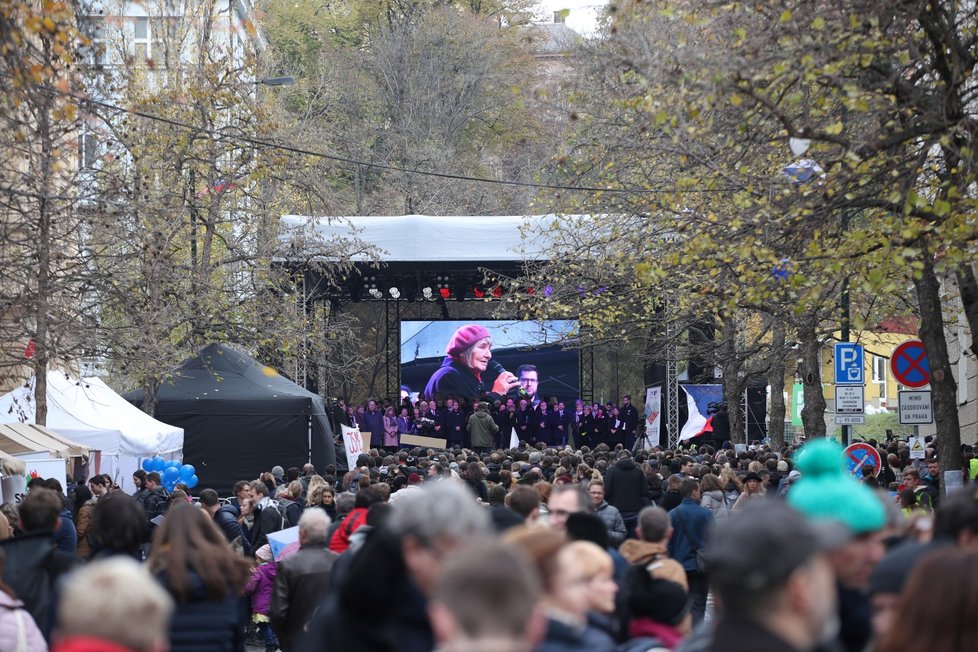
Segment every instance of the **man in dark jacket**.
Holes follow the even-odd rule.
[[[251,549],[250,542],[245,535],[237,518],[237,510],[231,505],[221,505],[216,491],[208,488],[200,492],[199,501],[203,509],[209,513],[228,541],[234,546],[240,546],[241,553],[247,556],[251,556]]]
[[[639,421],[638,411],[632,403],[629,395],[625,395],[622,400],[623,404],[619,412],[620,418],[623,422],[623,427],[624,443],[626,450],[631,450],[634,448],[636,439],[636,431]]]
[[[698,481],[691,478],[683,479],[680,489],[682,503],[670,512],[670,522],[673,529],[673,535],[668,545],[669,556],[681,564],[686,572],[691,602],[691,613],[694,625],[702,621],[705,613],[709,585],[707,573],[700,571],[697,561],[697,553],[707,545],[714,520],[713,513],[700,505],[700,487]]]
[[[284,519],[278,508],[277,502],[268,496],[268,487],[261,481],[252,481],[254,523],[251,535],[251,549],[255,550],[268,543],[267,535],[283,529]]]
[[[828,528],[816,528],[796,511],[779,501],[769,501],[761,505],[750,505],[718,526],[715,546],[708,547],[713,571],[712,582],[722,608],[709,648],[710,652],[745,652],[759,650],[774,652],[808,652],[818,648],[835,615],[835,597],[832,570],[824,552],[832,546],[830,539],[836,535]]]
[[[649,502],[650,490],[644,474],[631,458],[629,450],[624,450],[619,453],[617,462],[609,468],[605,478],[605,489],[607,502],[618,509],[623,519],[628,536],[632,536],[635,530],[639,511]]]
[[[46,637],[50,631],[52,624],[49,617],[53,615],[52,603],[55,586],[60,578],[72,570],[78,563],[77,558],[55,548],[53,534],[58,527],[62,508],[62,498],[51,490],[40,485],[32,488],[19,507],[20,523],[25,535],[0,542],[0,550],[6,555],[3,579],[15,592]]]
[[[533,423],[534,419],[534,411],[526,399],[521,399],[519,406],[516,410],[514,416],[514,424],[517,430],[517,436],[521,443],[526,443],[534,441],[535,428]]]
[[[449,397],[446,401],[446,409],[443,415],[443,421],[442,436],[447,438],[449,447],[454,446],[464,446],[466,434],[466,418],[460,410],[457,401]]]
[[[157,525],[151,521],[155,518],[163,516],[168,502],[168,498],[161,486],[162,480],[158,472],[147,473],[146,482],[146,492],[141,504],[146,511],[148,526],[148,536],[150,540]]]
[[[378,408],[376,401],[368,401],[367,409],[363,416],[363,422],[360,427],[362,431],[370,433],[370,447],[383,447],[384,423],[383,413]]]
[[[325,549],[327,531],[331,522],[323,510],[311,509],[305,511],[299,521],[299,536],[300,548],[297,552],[282,559],[278,564],[269,617],[283,652],[292,652],[297,649],[299,637],[305,630],[330,586],[331,573],[334,563],[340,555]]]

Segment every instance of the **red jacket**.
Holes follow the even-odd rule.
[[[349,548],[350,542],[350,537],[357,529],[366,524],[367,508],[354,508],[347,516],[336,530],[329,542],[328,549],[340,555]]]
[[[102,639],[82,636],[75,636],[60,641],[54,644],[51,648],[51,652],[133,652],[128,648],[113,642]]]

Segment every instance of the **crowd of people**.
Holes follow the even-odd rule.
[[[3,506],[0,530],[0,649],[61,652],[242,651],[250,640],[270,652],[393,650],[409,652],[491,650],[561,652],[592,650],[837,651],[965,650],[976,637],[972,608],[978,599],[978,496],[973,485],[943,497],[933,458],[914,465],[904,441],[878,445],[887,468],[855,480],[843,470],[841,447],[824,439],[777,454],[759,443],[740,451],[702,445],[685,450],[627,449],[624,443],[564,446],[528,439],[517,448],[481,447],[477,438],[446,449],[370,449],[348,470],[274,467],[254,480],[241,479],[223,500],[215,489],[163,491],[158,473],[136,472],[136,495],[123,493],[110,478],[98,475],[64,489],[57,480],[34,479],[22,504]],[[298,543],[277,547],[275,533],[297,526]]]
[[[620,444],[631,451],[643,433],[638,430],[643,421],[628,395],[623,396],[621,406],[613,402],[586,404],[578,399],[569,404],[556,397],[545,399],[538,398],[534,367],[528,365],[520,369],[524,393],[516,398],[503,396],[493,400],[477,401],[451,395],[413,401],[405,396],[398,405],[387,399],[381,401],[369,400],[357,405],[347,405],[345,401],[339,400],[331,417],[334,430],[338,431],[340,425],[355,427],[371,435],[371,446],[381,447],[391,451],[399,448],[401,434],[412,434],[445,439],[448,445],[485,450],[509,446],[513,431],[521,444],[554,446],[593,447],[603,444],[613,447]],[[483,439],[479,427],[473,432],[471,417],[484,411],[493,423],[486,427]]]

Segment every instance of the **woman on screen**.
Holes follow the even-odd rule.
[[[455,331],[446,348],[446,357],[441,366],[430,378],[424,392],[424,397],[432,401],[437,395],[443,398],[449,396],[481,399],[484,392],[490,401],[496,400],[510,391],[519,387],[520,383],[514,374],[505,370],[499,363],[491,360],[492,339],[488,330],[479,324],[468,324],[460,327]]]

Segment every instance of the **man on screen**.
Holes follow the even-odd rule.
[[[534,408],[538,406],[540,402],[538,395],[539,379],[539,375],[537,367],[531,364],[524,364],[517,368],[517,375],[520,385],[524,391],[526,397]]]

